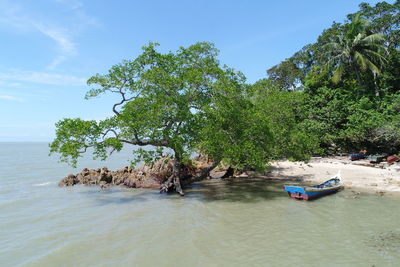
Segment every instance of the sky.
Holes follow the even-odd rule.
[[[212,0],[194,1],[184,0],[154,1],[116,0],[112,1],[96,0],[0,0],[0,142],[51,141],[55,135],[55,123],[64,118],[102,119],[113,114],[111,108],[116,98],[110,95],[104,95],[100,98],[85,100],[83,95],[91,88],[86,85],[86,80],[97,73],[104,74],[113,65],[125,59],[133,59],[140,54],[142,46],[150,41],[160,43],[160,51],[174,51],[181,46],[186,46],[201,41],[213,42],[220,51],[219,61],[244,73],[250,83],[266,77],[266,70],[287,58],[307,44],[315,42],[320,33],[331,25],[333,21],[343,22],[348,14],[357,11],[360,1],[354,0],[323,1],[319,0]],[[363,0],[371,4],[379,2]]]

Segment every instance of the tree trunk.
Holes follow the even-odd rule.
[[[211,165],[203,169],[198,175],[194,176],[189,179],[185,180],[185,184],[191,184],[191,183],[203,180],[207,178],[212,170],[217,167],[220,162],[220,160],[215,160]]]
[[[209,173],[221,162],[218,160],[214,161],[211,165],[201,170],[201,172],[197,175],[189,178],[182,181],[181,179],[182,169],[181,158],[180,154],[175,153],[175,156],[173,168],[173,174],[161,185],[160,189],[160,193],[166,193],[171,192],[174,190],[182,196],[184,196],[184,193],[182,189],[182,185],[187,185],[199,181],[206,179],[209,175]]]
[[[175,160],[174,164],[173,175],[174,177],[173,182],[175,189],[175,191],[181,195],[182,196],[184,196],[184,193],[181,186],[181,157],[179,154],[175,153]]]
[[[228,178],[233,176],[235,172],[235,169],[230,166],[227,170],[225,174],[220,178],[224,179],[222,178]]]
[[[160,189],[160,193],[166,193],[170,192],[175,189],[175,191],[181,195],[181,196],[185,196],[181,186],[181,172],[182,158],[180,154],[180,153],[175,152],[175,157],[173,165],[173,172],[171,176],[161,185]]]
[[[364,86],[362,84],[360,75],[357,68],[355,64],[351,64],[353,68],[356,75],[358,86],[360,87]],[[358,87],[357,89],[357,93],[358,97],[360,95],[360,91]]]
[[[375,94],[376,97],[380,97],[379,89],[377,83],[376,79],[376,75],[374,72],[374,80]]]

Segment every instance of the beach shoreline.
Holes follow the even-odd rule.
[[[365,191],[377,193],[391,193],[400,194],[400,164],[396,163],[389,165],[385,163],[373,166],[366,161],[350,161],[348,157],[313,157],[309,162],[275,161],[271,163],[271,170],[267,173],[268,178],[299,181],[312,184],[318,184],[327,180],[336,174],[340,171],[343,184],[345,189],[351,189],[359,191]]]

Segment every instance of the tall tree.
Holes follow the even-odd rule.
[[[351,23],[345,25],[343,31],[339,34],[333,36],[329,42],[322,46],[322,50],[324,51],[324,56],[327,60],[326,66],[332,71],[332,82],[337,83],[341,80],[342,76],[345,71],[353,71],[356,75],[359,84],[363,83],[360,78],[361,72],[370,71],[375,76],[381,73],[385,60],[384,36],[380,33],[372,33],[368,31],[369,21],[361,18],[359,14],[352,19]]]
[[[370,27],[373,32],[381,33],[385,35],[388,48],[399,48],[400,44],[400,1],[398,0],[391,4],[384,1],[378,3],[374,6],[371,6],[367,3],[364,2],[360,4],[360,10],[356,14],[352,14],[348,15],[349,20],[354,17],[358,14],[362,16],[363,18],[368,19],[371,23]]]
[[[291,57],[286,59],[280,63],[267,70],[268,78],[273,81],[279,90],[290,91],[298,91],[302,89],[303,85],[303,81],[308,71],[310,71],[313,64],[314,58],[314,47],[311,45],[307,45],[297,52]]]
[[[304,72],[293,62],[293,58],[288,58],[277,65],[270,68],[267,72],[269,79],[275,82],[278,87],[282,90],[288,91],[292,91],[297,89],[301,83],[301,78]]]
[[[204,42],[195,44],[186,48],[181,48],[176,52],[161,53],[156,50],[157,44],[151,43],[143,48],[143,52],[135,60],[125,61],[112,67],[108,74],[102,75],[98,74],[88,79],[88,84],[97,86],[86,94],[86,98],[96,97],[105,93],[112,93],[120,96],[120,101],[114,104],[112,108],[115,115],[99,122],[76,119],[64,119],[57,123],[56,138],[51,144],[51,152],[59,152],[61,159],[74,165],[79,157],[89,148],[93,148],[95,157],[106,158],[110,149],[119,151],[126,144],[135,145],[139,147],[147,146],[151,149],[135,149],[138,161],[145,159],[154,159],[162,153],[164,148],[168,148],[174,159],[174,174],[165,181],[162,191],[169,191],[173,189],[183,195],[180,181],[181,175],[181,168],[184,158],[190,155],[199,139],[199,134],[206,123],[204,111],[205,107],[211,104],[213,96],[218,90],[224,90],[226,86],[240,86],[242,80],[237,73],[221,67],[216,57],[218,52],[212,44]]]

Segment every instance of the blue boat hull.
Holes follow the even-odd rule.
[[[285,185],[285,191],[287,191],[290,197],[298,199],[309,200],[315,199],[319,197],[335,193],[340,190],[338,188],[327,190],[322,191],[318,192],[308,192],[303,190],[303,192],[300,191],[302,190],[295,190],[287,189]]]
[[[290,186],[286,185],[284,186],[284,190],[288,193],[290,197],[298,199],[309,200],[317,198],[322,196],[331,194],[335,193],[340,190],[342,186],[340,182],[340,179],[335,178],[327,181],[319,185],[310,187]]]

